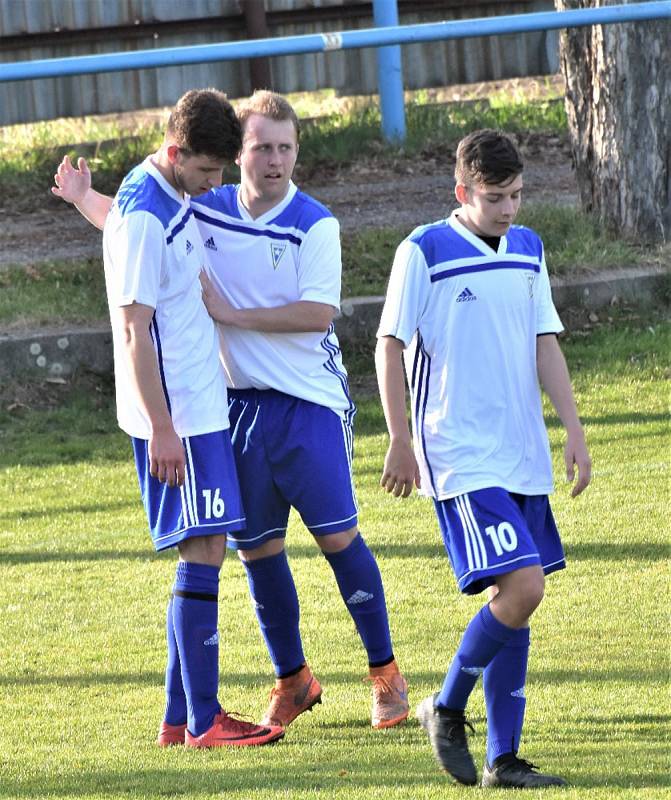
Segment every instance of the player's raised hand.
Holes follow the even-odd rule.
[[[419,489],[421,484],[419,469],[411,444],[399,441],[390,443],[385,459],[382,477],[380,483],[381,487],[396,497],[408,497],[411,493],[414,485]]]
[[[61,162],[54,176],[55,186],[51,187],[51,192],[67,202],[75,204],[80,203],[84,198],[91,185],[91,175],[85,158],[79,157],[76,169],[67,154]]]
[[[230,303],[217,289],[205,271],[201,269],[200,278],[203,300],[207,310],[211,317],[216,321],[223,324],[232,324],[235,309]]]
[[[569,432],[564,450],[564,456],[566,468],[566,477],[569,482],[573,482],[576,476],[576,466],[578,471],[577,481],[573,487],[571,494],[572,497],[576,497],[589,485],[591,478],[591,458],[588,451],[584,436],[581,431],[576,433]]]

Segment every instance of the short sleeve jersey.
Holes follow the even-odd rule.
[[[103,242],[106,285],[114,338],[117,414],[120,427],[131,436],[148,439],[151,433],[149,422],[139,403],[121,349],[123,337],[118,309],[136,302],[156,309],[150,327],[164,393],[176,432],[182,437],[208,433],[228,428],[226,384],[219,360],[217,331],[202,302],[199,274],[205,263],[205,254],[189,201],[172,188],[147,158],[126,176],[115,198],[104,227]]]
[[[553,304],[542,242],[531,229],[512,225],[496,252],[459,222],[456,212],[450,218],[417,229],[398,247],[377,337],[395,336],[405,344],[404,359],[410,392],[414,446],[421,473],[423,493],[442,500],[467,492],[494,486],[528,495],[551,493],[553,486],[549,445],[543,417],[536,362],[536,336],[563,330]]]
[[[340,307],[341,257],[338,222],[324,206],[300,191],[291,183],[286,197],[276,206],[256,219],[252,218],[240,200],[238,186],[225,185],[191,201],[217,288],[237,308],[274,307],[300,301],[310,301]],[[332,324],[326,332],[270,333],[221,326],[221,354],[229,388],[272,389],[331,408],[343,418],[353,415],[354,411],[337,337]]]

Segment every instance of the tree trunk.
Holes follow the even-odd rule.
[[[671,25],[667,19],[565,29],[561,35],[560,58],[566,86],[565,103],[581,201],[584,210],[595,212],[605,226],[623,235],[654,242],[671,240]],[[615,5],[611,0],[555,0],[558,10]]]

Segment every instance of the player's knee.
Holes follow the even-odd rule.
[[[188,539],[180,543],[179,548],[180,557],[185,561],[206,564],[217,567],[221,567],[225,556],[226,548],[226,535],[216,535],[214,536],[201,536]]]
[[[238,550],[238,555],[241,561],[246,562],[254,561],[278,555],[284,550],[285,542],[284,538],[274,538],[265,542],[258,547],[251,549],[242,549]]]
[[[347,548],[357,536],[359,532],[357,526],[346,531],[318,536],[314,536],[316,541],[323,553],[337,553]]]

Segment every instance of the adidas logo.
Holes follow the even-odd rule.
[[[517,698],[525,699],[526,695],[525,694],[525,688],[524,686],[519,689],[511,692],[509,696]]]
[[[469,675],[477,677],[481,675],[484,671],[485,667],[472,666],[474,667],[461,667],[461,671]]]
[[[193,248],[193,246],[191,242],[187,239],[186,244],[186,254],[188,255],[192,252]]]
[[[216,632],[209,638],[207,639],[202,643],[206,646],[215,646],[219,644],[219,637],[218,632]]]
[[[215,243],[213,236],[211,236],[206,240],[205,245],[204,243],[205,248],[215,251],[218,249]]]
[[[370,593],[366,592],[362,590],[357,590],[346,602],[347,605],[355,605],[363,603],[373,599],[374,595]]]
[[[467,286],[459,295],[456,299],[456,302],[462,302],[473,301],[477,299],[477,296],[472,293],[470,289]]]

